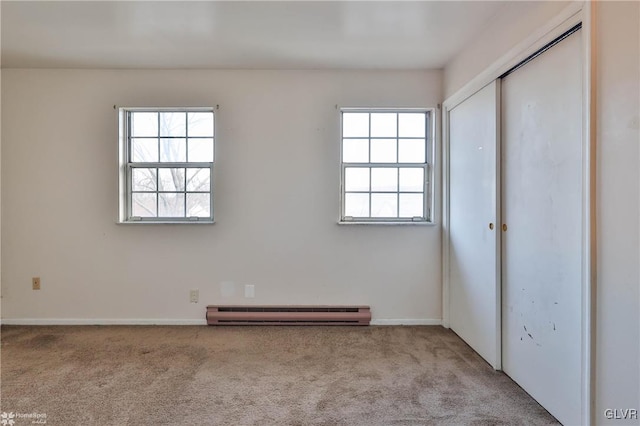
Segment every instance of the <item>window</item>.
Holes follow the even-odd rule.
[[[213,223],[213,193],[212,189],[214,152],[214,108],[174,108],[170,109],[136,108],[119,108],[120,128],[120,223]]]
[[[430,191],[430,176],[431,110],[403,109],[386,110],[374,109],[341,109],[341,223],[422,223],[430,221],[429,195]]]

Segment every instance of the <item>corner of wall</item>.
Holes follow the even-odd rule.
[[[444,69],[444,99],[449,98],[477,75],[486,69],[504,54],[523,40],[534,31],[542,26],[570,5],[582,2],[576,1],[524,1],[522,2],[507,2],[499,12],[492,18],[484,31],[477,35],[477,37],[452,59],[447,63]]]

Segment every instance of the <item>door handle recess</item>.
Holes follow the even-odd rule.
[[[505,224],[502,225],[502,230],[506,232],[507,230],[507,225]]]
[[[494,225],[493,223],[489,223],[489,229],[492,230],[494,229]]]

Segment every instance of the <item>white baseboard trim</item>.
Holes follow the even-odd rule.
[[[442,325],[442,319],[374,319],[371,321],[371,325]]]
[[[38,318],[6,318],[1,320],[1,325],[32,325],[36,326],[55,325],[207,325],[206,319],[105,319],[60,319]],[[375,319],[371,321],[371,325],[381,326],[392,325],[442,325],[442,319]]]
[[[119,319],[49,319],[45,318],[39,319],[24,318],[8,319],[2,319],[2,325],[206,325],[206,319]]]

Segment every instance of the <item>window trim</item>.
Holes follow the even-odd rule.
[[[214,201],[214,163],[216,159],[216,147],[217,143],[216,132],[217,128],[216,117],[216,108],[212,107],[121,107],[113,106],[118,110],[119,148],[119,199],[118,224],[211,224],[215,224]],[[131,123],[129,118],[131,112],[212,112],[214,124],[213,139],[213,162],[130,162],[131,157],[130,128]],[[209,194],[210,208],[210,217],[139,217],[131,216],[132,202],[132,170],[135,168],[208,168],[210,175],[210,186],[208,192],[200,192]],[[186,203],[186,194],[190,191],[178,191],[184,193]],[[154,193],[158,194],[164,192],[157,189]]]
[[[338,107],[339,119],[340,183],[339,194],[340,198],[339,207],[338,225],[434,225],[434,170],[436,126],[436,113],[435,108],[415,107],[400,107],[396,108],[384,107]],[[390,113],[419,112],[426,113],[425,150],[425,163],[374,163],[370,162],[362,163],[344,163],[343,158],[343,116],[344,112],[353,113]],[[424,210],[425,215],[423,219],[392,217],[387,218],[381,217],[360,217],[349,219],[344,215],[346,191],[344,187],[345,181],[345,171],[346,167],[381,168],[390,167],[397,168],[423,168],[425,181],[423,194]],[[389,193],[401,193],[398,187],[398,191],[389,191]],[[371,194],[373,191],[363,191]],[[369,134],[368,140],[372,139]],[[381,137],[380,139],[389,139]]]

